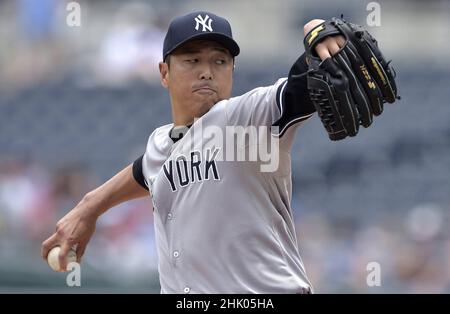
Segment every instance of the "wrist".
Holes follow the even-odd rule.
[[[97,190],[92,190],[94,191],[89,192],[84,196],[80,202],[77,207],[79,207],[81,211],[83,216],[87,218],[97,218],[106,211],[105,201],[103,200],[101,196],[98,192]]]

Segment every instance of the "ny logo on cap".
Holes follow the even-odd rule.
[[[204,19],[200,14],[195,18],[196,25],[194,29],[198,31],[200,23],[203,26],[202,30],[204,33],[207,29],[208,30],[211,32],[213,31],[211,24],[213,20],[207,15],[206,15]]]

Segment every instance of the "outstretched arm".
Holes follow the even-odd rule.
[[[291,68],[285,85],[280,86],[279,91],[282,95],[277,95],[277,104],[282,114],[279,119],[272,124],[279,127],[279,134],[282,136],[286,129],[295,122],[300,122],[309,118],[316,110],[310,98],[307,86],[307,80],[306,73],[308,70],[308,66],[306,58],[306,53],[303,53],[296,61]],[[321,42],[316,45],[315,51],[320,58],[324,60],[336,54],[345,43],[345,38],[340,35],[336,36],[331,36],[327,37]],[[308,34],[313,29],[325,21],[320,19],[314,19],[304,25],[304,35]]]
[[[85,195],[79,203],[57,223],[55,233],[42,243],[41,256],[46,260],[49,251],[58,244],[61,248],[59,258],[59,263],[64,271],[67,266],[65,262],[67,254],[71,248],[76,245],[77,261],[80,262],[87,245],[95,230],[96,222],[99,216],[114,206],[126,201],[150,195],[148,191],[138,184],[133,176],[132,165],[129,165],[109,180],[99,187]]]

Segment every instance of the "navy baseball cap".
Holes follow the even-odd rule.
[[[189,41],[195,39],[202,39],[215,41],[221,44],[229,50],[230,54],[234,57],[238,55],[240,51],[238,44],[234,40],[232,36],[232,31],[229,22],[225,19],[209,12],[203,11],[198,11],[186,15],[175,18],[170,24],[164,40],[163,51],[163,61],[165,61],[166,57],[177,48]]]

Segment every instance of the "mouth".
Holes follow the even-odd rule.
[[[210,95],[217,92],[216,91],[216,90],[208,86],[201,86],[196,88],[192,91],[194,92],[202,94]]]
[[[215,93],[215,91],[211,89],[207,88],[199,88],[201,89],[196,89],[195,92],[200,94],[211,95]]]

